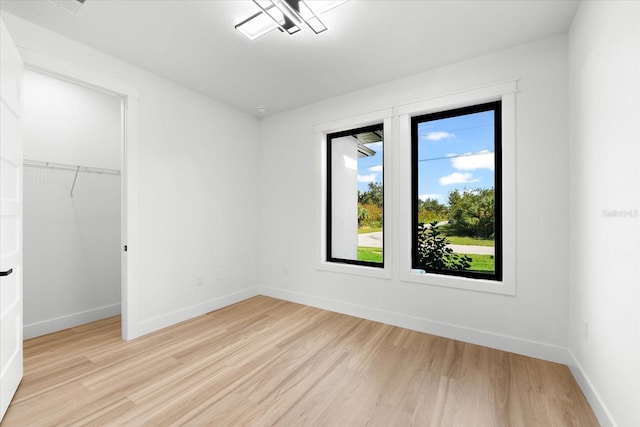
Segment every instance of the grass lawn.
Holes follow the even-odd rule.
[[[375,227],[363,226],[358,228],[358,234],[369,233],[374,232],[378,232],[383,230],[383,228],[381,227]]]
[[[471,237],[463,236],[458,236],[454,235],[452,231],[448,225],[444,225],[439,228],[443,235],[445,235],[451,244],[467,245],[482,246],[494,247],[495,245],[494,239],[483,239]],[[448,234],[451,232],[451,235]]]
[[[451,244],[464,245],[483,246],[490,247],[494,247],[495,243],[493,239],[489,240],[463,236],[447,236],[447,238]]]
[[[469,270],[470,271],[487,272],[485,271],[493,272],[495,268],[495,261],[493,255],[470,254],[466,256],[469,256],[472,260]]]
[[[358,246],[358,254],[357,259],[360,261],[376,262],[383,263],[383,253],[382,248],[370,247],[362,247]]]
[[[468,271],[489,272],[495,271],[495,263],[494,256],[490,255],[471,254],[467,255],[472,259],[471,265]],[[382,248],[370,247],[358,247],[358,255],[357,259],[361,261],[375,262],[382,263],[383,257]]]

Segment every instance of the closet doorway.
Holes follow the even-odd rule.
[[[137,296],[138,246],[137,172],[138,120],[138,89],[106,75],[93,72],[29,50],[19,49],[23,59],[25,70],[38,73],[105,94],[116,97],[120,102],[120,132],[119,136],[120,182],[120,229],[118,233],[119,238],[120,270],[120,300],[115,303],[120,305],[122,339],[129,340],[139,336],[137,325]],[[82,172],[76,166],[92,166],[87,165],[68,163],[76,167],[77,174],[76,187],[80,181]],[[24,329],[30,333],[38,329],[27,329],[28,320],[24,319]],[[57,294],[47,303],[55,305],[58,298]],[[80,313],[75,319],[87,318],[88,313]],[[49,277],[53,277],[57,272],[49,272]],[[76,196],[77,186],[72,194]],[[61,323],[65,317],[56,320]],[[71,187],[68,194],[71,198]],[[23,171],[30,167],[24,166]],[[84,176],[91,174],[87,171]]]
[[[26,339],[121,314],[121,179],[122,101],[121,97],[31,70],[25,70],[23,81],[23,147],[24,161],[23,176],[24,224],[24,335]]]

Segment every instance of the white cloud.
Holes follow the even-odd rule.
[[[425,201],[428,199],[441,199],[443,195],[439,194],[422,194],[418,196],[420,200]]]
[[[451,159],[452,166],[458,170],[468,170],[485,169],[494,170],[494,154],[488,150],[483,150],[476,153],[472,153],[470,152],[462,154],[459,156]]]
[[[376,166],[369,167],[368,170],[372,172],[382,172],[383,170],[383,165],[374,165]]]
[[[377,174],[373,173],[374,174],[362,175],[358,175],[357,178],[358,182],[365,183],[367,183],[375,181]]]
[[[445,157],[455,157],[459,155],[454,153],[450,153],[445,155],[447,156]]]
[[[443,139],[447,139],[454,138],[455,134],[442,131],[437,131],[439,132],[430,132],[426,135],[426,139],[429,140],[434,141],[438,141]]]
[[[479,181],[479,179],[473,179],[472,174],[470,173],[462,173],[456,172],[449,175],[439,178],[439,184],[443,186],[446,185],[459,184],[470,183]]]

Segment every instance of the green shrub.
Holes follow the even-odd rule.
[[[435,221],[428,224],[420,223],[418,226],[418,244],[417,251],[419,265],[426,269],[434,271],[451,270],[467,270],[471,265],[471,258],[465,255],[454,253],[452,249],[448,247],[449,243],[448,239],[440,232],[438,223]]]
[[[366,204],[358,203],[358,226],[381,227],[383,222],[383,210],[382,206],[373,204]]]
[[[358,204],[358,225],[361,226],[368,222],[369,217],[369,213],[367,209],[362,206],[362,205]]]

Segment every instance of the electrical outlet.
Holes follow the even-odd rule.
[[[588,321],[584,320],[583,323],[583,335],[585,340],[588,340],[588,332],[589,326]]]
[[[201,274],[199,275],[198,275],[196,283],[197,286],[203,286],[204,282],[203,284],[203,275]]]

